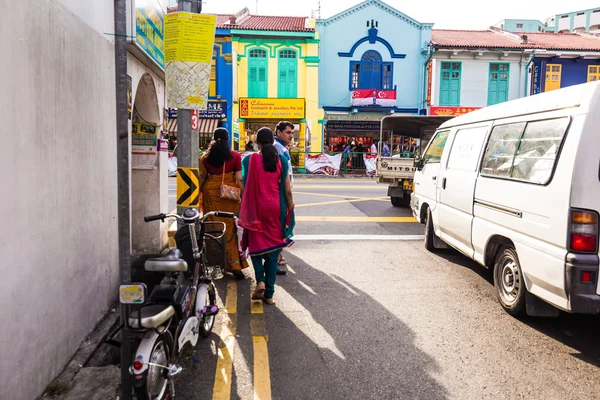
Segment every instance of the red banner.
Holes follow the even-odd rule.
[[[427,105],[430,106],[431,104],[431,100],[432,80],[432,61],[430,60],[428,64],[428,71],[427,98]]]
[[[442,116],[457,116],[465,114],[469,112],[474,111],[482,107],[457,107],[435,106],[431,106],[429,115]]]

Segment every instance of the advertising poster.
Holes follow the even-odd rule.
[[[160,2],[155,0],[149,1],[136,2],[136,37],[135,44],[147,54],[162,68],[164,68],[164,14]]]
[[[164,47],[166,67],[167,107],[195,110],[207,110],[208,100],[212,57],[216,25],[216,15],[198,14],[186,12],[176,12],[167,14],[164,19],[165,33]]]
[[[132,169],[155,169],[158,157],[158,149],[157,128],[157,124],[137,123],[132,124]]]
[[[330,155],[322,153],[317,155],[306,154],[304,159],[305,163],[305,168],[307,172],[312,174],[319,175],[339,176],[340,172],[340,167],[342,158],[342,154]]]

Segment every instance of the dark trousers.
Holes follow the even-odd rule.
[[[265,282],[265,290],[264,297],[269,299],[273,297],[276,280],[278,264],[278,258],[281,250],[275,251],[258,256],[251,256],[252,263],[254,268],[257,283],[261,282]]]

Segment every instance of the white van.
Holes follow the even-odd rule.
[[[593,82],[516,100],[489,107],[449,120],[439,127],[422,157],[415,161],[414,191],[411,197],[411,205],[415,218],[425,225],[425,247],[431,251],[449,245],[488,268],[493,268],[494,283],[502,306],[511,315],[558,315],[558,309],[570,312],[600,314],[598,219],[600,208],[600,83]]]

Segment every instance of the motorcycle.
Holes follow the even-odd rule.
[[[143,218],[146,222],[169,219],[176,219],[181,226],[188,226],[191,240],[191,248],[195,264],[190,282],[188,272],[188,265],[180,249],[172,249],[164,257],[146,259],[144,266],[146,271],[166,273],[161,283],[155,286],[148,298],[146,284],[136,283],[120,286],[120,302],[126,306],[126,326],[140,339],[130,371],[133,377],[134,390],[138,400],[154,400],[173,399],[175,395],[174,377],[183,370],[177,363],[182,351],[187,344],[196,346],[199,336],[207,337],[212,330],[215,318],[219,310],[216,304],[216,294],[213,280],[222,278],[225,265],[225,224],[221,222],[206,222],[209,217],[235,218],[234,213],[220,212],[210,212],[202,216],[196,209],[187,209],[181,216],[177,214],[160,214]],[[217,256],[206,254],[209,243],[217,247]]]

